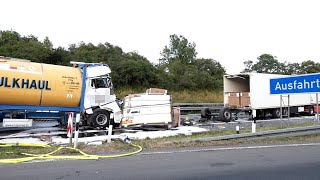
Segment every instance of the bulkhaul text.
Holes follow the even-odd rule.
[[[49,90],[51,90],[50,86],[49,85],[49,81],[43,80],[38,80],[26,79],[16,78],[0,77],[0,88],[5,87],[3,88],[7,88],[30,89]]]

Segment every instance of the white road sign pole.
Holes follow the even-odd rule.
[[[319,110],[318,112],[319,108],[318,97],[318,93],[316,93],[316,101],[317,105],[316,103],[317,111],[317,122],[319,122]]]

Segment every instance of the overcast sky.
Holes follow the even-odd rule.
[[[147,58],[152,62],[156,63],[164,46],[169,44],[169,35],[173,34],[182,35],[191,42],[195,42],[199,58],[211,58],[220,62],[226,69],[228,73],[238,73],[244,68],[243,62],[249,59],[255,61],[258,56],[264,53],[268,53],[278,57],[278,61],[301,62],[307,60],[320,61],[320,1],[313,0],[216,0],[89,0],[0,0],[0,30],[15,30],[23,36],[32,34],[38,37],[41,42],[47,35],[56,47],[61,46],[66,48],[70,44],[82,41],[95,44],[108,42],[121,47],[125,52],[136,51]]]

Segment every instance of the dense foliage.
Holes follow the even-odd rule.
[[[107,63],[112,70],[112,76],[114,84],[117,88],[122,88],[126,87],[133,88],[145,88],[154,87],[165,88],[171,90],[196,90],[200,89],[215,90],[222,90],[222,77],[225,71],[219,62],[211,59],[196,59],[197,52],[195,43],[189,43],[187,39],[182,36],[174,35],[170,36],[170,43],[168,47],[166,46],[161,54],[161,58],[158,64],[152,64],[149,60],[135,52],[124,52],[120,47],[107,43],[95,45],[88,43],[81,42],[77,44],[72,44],[66,49],[62,47],[55,48],[47,36],[42,43],[37,37],[32,35],[24,37],[14,31],[0,31],[0,55],[10,57],[28,59],[37,62],[62,65],[70,65],[69,61],[94,62],[99,62]]]
[[[206,90],[220,92],[223,88],[223,75],[226,73],[224,68],[218,61],[208,58],[197,58],[196,44],[188,41],[185,37],[171,34],[169,43],[160,53],[159,64],[153,64],[146,58],[140,55],[136,52],[124,52],[121,47],[115,46],[107,42],[102,44],[95,45],[88,43],[81,42],[77,44],[72,44],[66,49],[60,46],[55,49],[47,36],[42,42],[35,35],[21,36],[18,32],[12,31],[0,31],[0,56],[28,59],[37,62],[62,65],[70,65],[70,61],[107,63],[112,70],[112,74],[113,82],[116,88],[136,88],[140,89],[153,87],[165,88],[172,91],[192,90],[190,91]],[[250,60],[244,62],[245,68],[242,72],[276,73],[283,74],[299,74],[320,72],[320,64],[310,60],[300,63],[279,62],[275,56],[268,54],[261,54],[255,63]]]
[[[249,60],[244,62],[245,68],[242,72],[255,72],[262,73],[283,74],[290,75],[299,74],[316,73],[320,72],[320,64],[310,60],[304,61],[299,64],[300,63],[295,63],[285,62],[283,63],[278,61],[276,56],[275,56],[268,54],[263,54],[257,58],[257,62],[254,63],[253,61]]]

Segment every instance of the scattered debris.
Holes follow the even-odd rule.
[[[133,133],[122,133],[126,135],[131,139],[145,139],[149,138],[152,139],[166,137],[180,135],[189,135],[193,133],[205,132],[209,130],[203,128],[192,126],[180,126],[182,127],[173,128],[169,130],[155,131],[145,131]]]
[[[38,144],[49,144],[49,142],[43,141],[38,138],[10,138],[6,139],[2,139],[1,138],[0,143],[23,143]]]

